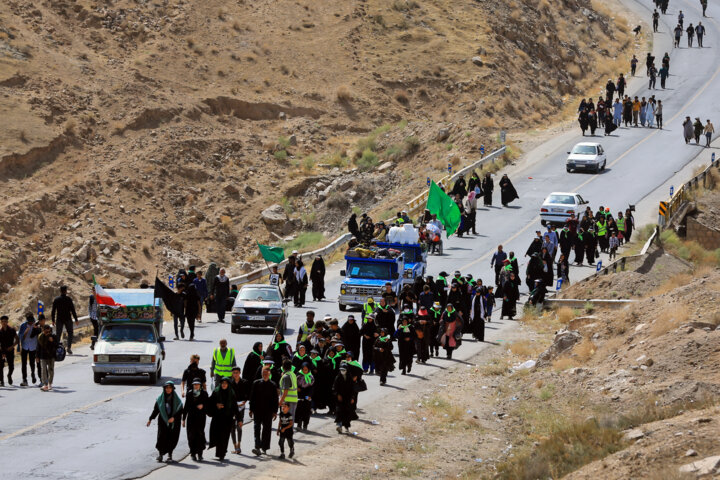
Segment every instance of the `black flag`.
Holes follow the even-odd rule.
[[[166,285],[156,276],[154,288],[154,298],[161,298],[166,308],[174,315],[180,317],[184,316],[184,304],[182,295],[175,292]]]

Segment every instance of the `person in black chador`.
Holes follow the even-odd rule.
[[[159,414],[156,448],[158,451],[157,462],[163,462],[163,455],[168,454],[167,463],[173,462],[172,453],[177,445],[180,434],[183,408],[182,401],[175,391],[175,387],[173,381],[169,381],[164,384],[162,393],[157,397],[153,411],[147,423],[148,428],[152,422]]]
[[[195,461],[203,461],[203,452],[206,447],[205,429],[207,413],[207,404],[209,397],[207,393],[202,387],[202,381],[197,378],[192,381],[192,388],[187,396],[183,412],[183,425],[186,429],[188,443],[192,459]]]
[[[515,188],[506,173],[502,178],[499,183],[501,190],[501,202],[503,206],[507,206],[511,202],[516,199],[520,199]]]

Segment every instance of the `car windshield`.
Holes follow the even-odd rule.
[[[103,328],[101,336],[101,340],[112,342],[137,342],[154,343],[156,340],[154,329],[150,326],[138,325],[109,325]]]
[[[352,278],[367,279],[379,279],[386,280],[391,278],[391,268],[390,264],[384,263],[360,263],[350,262],[347,269],[348,276]]]
[[[577,145],[572,149],[572,154],[589,155],[595,155],[596,153],[596,146],[586,145]]]
[[[554,204],[571,205],[575,205],[575,200],[574,196],[570,195],[550,195],[548,199],[547,203]]]
[[[280,294],[276,288],[242,288],[239,293],[237,298],[241,300],[275,301],[281,301]]]

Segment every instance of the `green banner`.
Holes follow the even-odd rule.
[[[426,209],[432,214],[437,215],[437,218],[444,226],[448,236],[456,232],[460,224],[461,218],[461,214],[459,208],[453,199],[440,189],[440,187],[433,181],[430,186]]]
[[[268,262],[279,263],[283,261],[285,257],[283,248],[279,247],[274,247],[260,244],[256,242],[263,258],[265,260]]]

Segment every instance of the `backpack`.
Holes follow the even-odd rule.
[[[55,360],[56,362],[60,362],[64,360],[66,356],[66,351],[65,347],[61,344],[58,344],[55,354]]]

